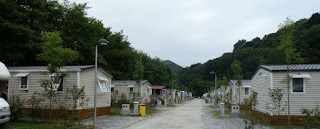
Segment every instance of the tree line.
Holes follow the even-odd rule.
[[[201,95],[206,92],[206,86],[214,87],[214,75],[208,74],[212,71],[218,72],[218,87],[220,87],[222,81],[221,81],[224,76],[230,79],[236,79],[232,77],[234,74],[231,68],[232,62],[236,60],[240,61],[242,65],[242,72],[240,73],[243,77],[243,79],[250,79],[260,65],[286,65],[286,54],[281,47],[281,34],[283,29],[280,23],[278,32],[268,34],[261,38],[257,37],[249,41],[243,39],[238,41],[234,44],[234,48],[232,52],[225,53],[220,57],[210,60],[202,64],[200,63],[194,64],[189,67],[184,68],[179,71],[178,76],[179,82],[183,85],[187,87],[197,95]],[[304,64],[315,64],[320,62],[320,13],[315,13],[309,18],[301,19],[293,23],[294,27],[292,33],[292,49],[301,56],[302,60],[298,62],[290,62],[293,64],[301,63]]]
[[[31,66],[47,65],[46,61],[38,59],[41,49],[41,45],[44,41],[41,37],[41,32],[57,32],[61,40],[61,45],[63,48],[67,48],[78,53],[73,61],[67,64],[70,65],[90,65],[94,64],[95,46],[96,41],[103,38],[108,40],[110,43],[106,46],[99,46],[98,60],[98,64],[108,71],[114,76],[113,80],[122,80],[145,79],[149,80],[154,85],[165,85],[169,86],[176,74],[172,69],[159,58],[153,58],[141,51],[134,49],[130,44],[126,35],[124,35],[122,31],[118,32],[112,32],[110,27],[105,28],[101,21],[92,17],[88,17],[86,11],[89,7],[85,4],[79,4],[66,1],[59,3],[58,1],[46,0],[24,1],[0,0],[0,45],[1,43],[0,52],[1,50],[0,60],[8,66]]]

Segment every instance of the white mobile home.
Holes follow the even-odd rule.
[[[241,84],[239,88],[236,83],[237,83],[237,80],[230,80],[229,85],[230,89],[229,91],[230,95],[229,98],[230,96],[230,101],[228,101],[232,104],[239,104],[239,97],[240,97],[240,104],[242,104],[243,103],[245,99],[249,98],[251,91],[251,87],[252,83],[251,80],[243,80],[242,79]],[[239,96],[239,92],[240,92],[240,96]]]
[[[287,75],[287,65],[261,65],[258,69],[254,75],[252,79],[253,90],[258,93],[257,98],[258,103],[257,107],[257,111],[267,114],[271,116],[276,115],[287,115],[288,111],[287,110],[287,85],[285,82]],[[301,110],[303,108],[312,109],[319,105],[320,103],[320,64],[301,64],[299,65],[290,65],[289,68],[291,72],[289,74],[291,78],[289,81],[290,83],[289,96],[290,94],[290,115],[302,115]],[[282,94],[283,94],[281,102],[281,106],[280,108],[285,110],[279,110],[275,108],[269,108],[274,106],[269,96],[269,89],[275,89],[277,88],[282,89]]]
[[[126,97],[131,103],[136,101],[142,103],[150,103],[150,97],[152,93],[151,85],[149,81],[147,80],[141,80],[140,83],[137,83],[137,81],[131,80],[114,80],[116,81],[112,81],[112,91],[114,95],[116,91],[118,100],[121,96],[121,94],[124,94]]]
[[[7,87],[7,89],[2,89],[2,92],[7,92],[8,98],[12,95],[17,95],[27,100],[30,99],[35,92],[41,93],[45,90],[41,85],[41,80],[45,79],[49,80],[53,77],[56,79],[53,88],[60,97],[60,99],[66,102],[66,104],[71,104],[71,100],[64,97],[67,95],[67,89],[75,87],[79,88],[84,86],[84,91],[89,100],[87,106],[83,107],[82,108],[79,104],[77,108],[80,113],[81,118],[88,118],[93,117],[94,97],[94,92],[95,76],[94,65],[86,65],[84,66],[62,66],[59,71],[67,73],[68,76],[62,78],[56,77],[56,73],[51,75],[48,73],[47,66],[16,66],[8,67],[11,77],[8,82],[0,84],[0,87]],[[112,75],[103,69],[99,67],[98,70],[98,82],[97,95],[97,116],[100,116],[109,114],[110,108],[111,95],[110,91],[111,81]]]

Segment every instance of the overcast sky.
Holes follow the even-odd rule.
[[[219,57],[224,53],[233,51],[233,45],[240,39],[251,40],[256,37],[262,37],[267,34],[276,32],[279,24],[283,22],[288,15],[292,20],[296,21],[302,18],[309,18],[314,12],[320,12],[320,0],[227,0],[70,0],[79,3],[88,2],[89,9],[87,11],[89,17],[93,17],[102,21],[105,27],[112,27],[112,31],[119,31],[123,30],[125,36],[127,35],[132,47],[143,51],[152,57],[158,57],[163,60],[170,60],[184,67],[197,63],[203,63],[211,59]]]

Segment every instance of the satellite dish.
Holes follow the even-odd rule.
[[[6,66],[1,62],[0,63],[0,80],[9,80],[11,76]]]

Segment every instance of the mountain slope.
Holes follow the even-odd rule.
[[[164,63],[168,64],[168,66],[172,68],[174,71],[178,71],[182,69],[183,68],[179,65],[178,65],[175,63],[169,60],[165,60]]]

